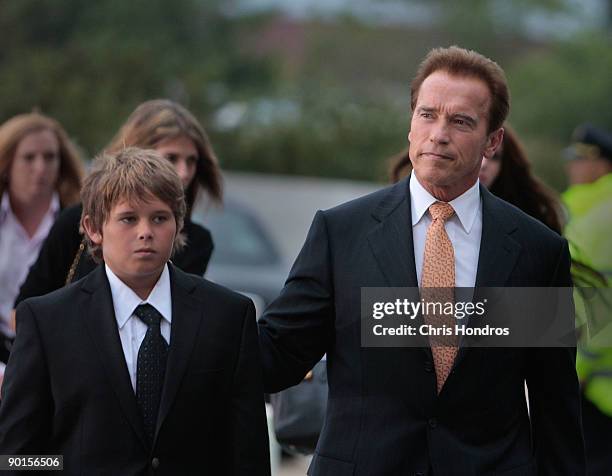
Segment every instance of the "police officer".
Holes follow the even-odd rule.
[[[567,159],[566,168],[571,185],[562,196],[569,212],[569,220],[564,233],[569,240],[573,258],[592,267],[604,276],[605,285],[609,288],[612,283],[612,248],[611,244],[612,228],[612,135],[597,127],[587,124],[576,127],[573,136],[573,144],[564,151]],[[609,308],[599,314],[600,322],[591,323],[591,342],[578,349],[577,370],[582,385],[583,399],[583,422],[589,475],[612,475],[612,348],[606,346],[612,342],[612,334],[605,330],[612,328],[612,312]]]

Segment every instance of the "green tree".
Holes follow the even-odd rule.
[[[239,92],[272,81],[273,68],[264,59],[254,61],[237,46],[239,23],[222,14],[222,1],[176,0],[172,2],[164,0],[102,0],[91,2],[76,0],[21,0],[17,2],[3,2],[1,6],[0,29],[3,33],[3,47],[0,51],[0,83],[2,87],[0,98],[0,120],[36,108],[59,119],[82,146],[92,155],[106,144],[134,106],[146,99],[157,97],[169,97],[185,104],[201,117],[206,115],[211,101],[207,86],[220,81],[229,89]]]

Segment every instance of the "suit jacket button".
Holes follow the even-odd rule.
[[[432,429],[436,428],[437,424],[437,420],[434,418],[430,418],[428,422],[429,427]]]
[[[157,469],[159,467],[160,463],[159,459],[157,457],[153,457],[151,461],[151,466],[153,469]]]
[[[426,361],[424,367],[426,372],[431,373],[432,371],[433,373],[434,367],[431,361]]]

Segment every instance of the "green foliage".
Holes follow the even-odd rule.
[[[0,97],[0,120],[35,108],[58,119],[89,153],[93,154],[106,144],[129,113],[139,102],[156,97],[169,97],[184,103],[201,115],[208,109],[206,84],[219,80],[234,91],[251,88],[253,84],[269,83],[271,70],[266,60],[254,62],[236,46],[236,23],[220,13],[220,1],[177,0],[170,2],[163,0],[98,0],[92,3],[75,0],[21,0],[17,2],[3,2],[0,29],[3,33],[3,47],[0,53],[0,81],[3,93]]]
[[[395,153],[406,145],[406,113],[373,104],[342,102],[342,92],[335,97],[319,97],[315,103],[303,100],[301,117],[294,121],[279,121],[267,126],[247,122],[237,129],[230,132],[213,134],[213,140],[227,168],[273,173],[293,174],[386,181],[386,164],[382,159]]]
[[[386,158],[405,148],[409,117],[409,83],[421,59],[431,47],[454,44],[469,47],[495,58],[507,71],[513,98],[511,121],[524,141],[536,171],[549,183],[561,190],[565,184],[559,156],[576,124],[589,121],[612,130],[612,109],[608,105],[612,82],[612,51],[609,31],[594,31],[560,41],[552,39],[540,43],[526,37],[522,25],[532,12],[573,14],[571,3],[564,0],[418,0],[437,9],[433,24],[373,27],[348,16],[331,21],[315,21],[292,25],[273,15],[229,16],[222,11],[229,4],[221,0],[95,0],[22,0],[1,2],[0,29],[4,34],[0,56],[0,120],[36,108],[60,120],[89,156],[99,152],[138,103],[156,97],[168,97],[186,105],[202,120],[210,134],[223,167],[257,171],[385,180]],[[251,113],[233,129],[216,128],[216,112],[231,102],[249,106],[263,98],[279,98],[294,104],[298,113],[289,119],[280,115],[264,121]]]
[[[526,143],[528,152],[537,173],[549,184],[559,191],[567,186],[561,149],[568,147],[573,129],[580,123],[591,122],[612,132],[612,109],[609,104],[609,96],[612,89],[612,48],[610,33],[606,31],[585,34],[535,50],[515,60],[507,70],[512,93],[512,111],[510,119]]]
[[[534,132],[549,139],[568,140],[574,127],[581,122],[592,122],[612,130],[612,109],[609,104],[610,93],[612,89],[612,38],[608,32],[593,32],[573,39],[561,42],[544,49],[537,50],[517,60],[509,70],[509,79],[513,95],[512,120],[524,130]]]

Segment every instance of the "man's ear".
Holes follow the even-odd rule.
[[[82,224],[86,234],[92,242],[96,245],[100,246],[102,243],[102,236],[101,232],[95,231],[93,227],[91,219],[89,215],[87,215],[82,219]]]
[[[504,128],[500,128],[495,131],[491,132],[488,136],[487,143],[484,150],[483,155],[485,158],[489,159],[493,157],[496,151],[501,145],[503,140],[504,132]]]

